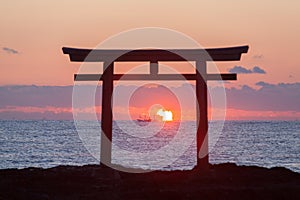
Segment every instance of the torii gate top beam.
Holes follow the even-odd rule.
[[[106,50],[98,49],[79,49],[75,48],[63,47],[63,54],[69,54],[71,61],[78,62],[92,62],[119,61],[123,62],[142,61],[158,62],[159,61],[213,61],[236,61],[240,60],[242,53],[247,53],[249,46],[239,46],[237,47],[222,48],[200,49],[167,49],[163,50],[159,49],[148,49],[134,50],[126,49],[119,50],[110,49]]]

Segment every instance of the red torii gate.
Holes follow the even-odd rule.
[[[204,49],[169,49],[163,50],[159,49],[135,50],[119,50],[83,49],[63,47],[63,53],[69,55],[70,61],[79,62],[103,62],[103,74],[74,74],[74,81],[103,81],[102,92],[102,105],[101,128],[104,133],[109,140],[108,142],[103,137],[101,133],[101,141],[100,164],[111,164],[112,118],[112,103],[113,81],[118,80],[196,80],[196,96],[198,105],[197,110],[197,165],[204,166],[208,166],[208,139],[207,135],[208,127],[207,96],[207,81],[214,80],[237,80],[237,74],[207,74],[207,61],[239,61],[242,53],[248,53],[249,46],[241,46],[237,47]],[[196,61],[196,72],[193,74],[158,74],[158,61]],[[114,74],[114,62],[150,62],[150,74]]]

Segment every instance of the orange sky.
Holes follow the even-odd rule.
[[[257,0],[248,1],[232,0],[211,0],[207,1],[189,0],[185,1],[169,0],[164,1],[154,0],[148,2],[135,0],[113,1],[81,0],[42,1],[38,0],[14,1],[3,1],[0,8],[0,23],[1,27],[0,36],[0,85],[73,85],[73,75],[79,68],[79,64],[71,63],[66,55],[62,54],[61,47],[65,46],[78,47],[87,47],[92,48],[109,37],[123,31],[135,28],[150,27],[159,27],[171,29],[181,32],[191,37],[205,47],[218,47],[242,45],[246,44],[250,46],[248,54],[242,56],[242,61],[218,64],[220,70],[226,72],[235,65],[242,66],[249,69],[258,66],[265,70],[267,74],[240,74],[237,81],[228,86],[249,85],[253,87],[256,82],[262,81],[275,84],[282,82],[287,83],[299,82],[300,72],[299,49],[300,41],[299,37],[300,33],[300,1],[296,0],[285,1]],[[13,53],[3,48],[15,49],[18,53]]]
[[[52,1],[26,0],[28,1],[7,1],[1,4],[0,15],[1,33],[0,31],[1,48],[6,47],[18,50],[19,54],[9,54],[3,51],[0,52],[0,58],[1,74],[0,85],[15,84],[60,85],[69,85],[73,83],[72,74],[78,70],[78,65],[70,63],[66,56],[61,53],[61,46],[88,47],[93,47],[110,36],[129,29],[153,26],[173,29],[183,33],[193,38],[202,45],[206,47],[231,46],[246,44],[250,45],[250,52],[236,64],[251,68],[256,65],[263,68],[269,73],[265,76],[256,77],[272,83],[283,82],[298,82],[300,75],[298,46],[300,45],[300,24],[300,1],[295,0],[287,1],[280,0],[276,1],[267,0],[261,1],[256,0],[248,1],[229,0],[219,1],[215,0],[205,1],[180,1],[168,0],[163,2],[156,0],[149,2],[133,0],[125,1],[76,1],[72,0]],[[242,75],[238,78],[240,84],[253,84],[253,77]],[[224,68],[232,67],[236,63],[226,64]],[[253,56],[258,57],[262,55],[261,59],[254,59]],[[290,74],[294,78],[289,78]]]

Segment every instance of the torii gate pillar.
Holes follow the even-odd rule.
[[[197,151],[197,166],[203,167],[205,168],[207,167],[209,162],[208,153],[208,122],[207,93],[207,83],[205,79],[204,79],[202,75],[206,75],[207,71],[206,62],[203,62],[199,61],[197,62],[196,63],[196,88],[197,110],[197,133],[196,137]]]

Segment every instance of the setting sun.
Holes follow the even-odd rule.
[[[157,115],[161,116],[162,117],[162,121],[166,121],[164,122],[169,121],[173,121],[173,114],[172,112],[167,110],[160,109],[157,111]]]

